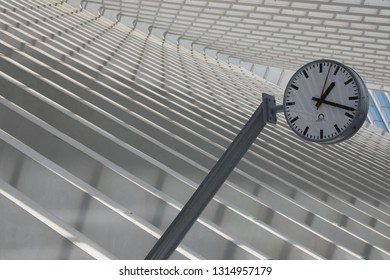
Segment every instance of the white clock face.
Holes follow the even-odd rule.
[[[351,136],[358,130],[365,120],[368,108],[368,102],[366,94],[367,90],[361,78],[353,71],[347,67],[337,62],[328,60],[320,60],[307,64],[296,72],[287,85],[284,98],[284,107],[286,119],[292,129],[300,136],[307,140],[316,142],[329,143],[335,143]]]

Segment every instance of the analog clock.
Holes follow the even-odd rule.
[[[284,95],[284,111],[287,122],[294,132],[306,140],[327,144],[334,143],[347,139],[356,133],[365,121],[368,110],[368,91],[361,77],[352,69],[338,62],[330,60],[318,60],[305,65],[296,72],[287,84]]]

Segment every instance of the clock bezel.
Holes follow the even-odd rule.
[[[363,80],[358,73],[351,68],[340,62],[328,59],[320,59],[308,63],[299,68],[293,75],[287,84],[285,89],[283,101],[283,105],[285,117],[287,122],[290,127],[300,138],[310,142],[314,142],[322,144],[332,144],[340,142],[345,140],[355,135],[357,131],[361,128],[365,121],[368,111],[368,90]],[[291,85],[295,80],[296,76],[302,73],[305,69],[311,67],[309,66],[320,63],[331,63],[333,68],[333,64],[339,66],[347,71],[355,82],[357,88],[358,104],[355,115],[350,123],[347,128],[338,133],[333,137],[321,139],[317,139],[306,137],[296,130],[290,121],[287,115],[286,109],[286,100],[287,94],[290,89]]]

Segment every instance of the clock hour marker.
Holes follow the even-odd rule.
[[[303,73],[307,79],[309,76],[305,70],[303,70]]]
[[[338,133],[340,133],[340,129],[336,123],[334,126],[334,127]]]
[[[348,85],[349,83],[353,81],[353,79],[351,78],[345,82],[344,85]]]
[[[345,112],[345,115],[350,118],[353,118],[353,115],[349,114],[351,113]]]
[[[307,126],[304,131],[303,134],[305,136],[307,134],[309,127],[310,126]]]
[[[320,139],[323,139],[323,129],[321,129],[320,132]]]
[[[297,116],[295,118],[291,120],[291,123],[293,123],[300,118]]]
[[[340,68],[340,66],[337,66],[336,70],[335,70],[334,74],[335,76],[338,72]]]
[[[295,105],[295,102],[287,102],[286,105],[289,106]]]
[[[358,100],[358,96],[352,96],[347,99],[351,100]]]
[[[323,71],[322,63],[318,64],[320,65],[320,67],[319,70],[320,68],[319,72],[322,73]]]
[[[296,87],[298,86],[292,84],[290,87],[296,90],[300,89],[298,88],[300,87]]]

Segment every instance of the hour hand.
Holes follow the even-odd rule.
[[[322,103],[332,106],[347,110],[351,111],[355,111],[357,109],[350,107],[337,103],[325,100],[322,100]],[[317,104],[320,100],[320,98],[314,97],[313,97],[312,98],[313,101],[317,101]]]
[[[334,87],[335,86],[335,82],[332,82],[325,91],[320,97],[315,105],[317,108],[317,110],[324,101]]]

